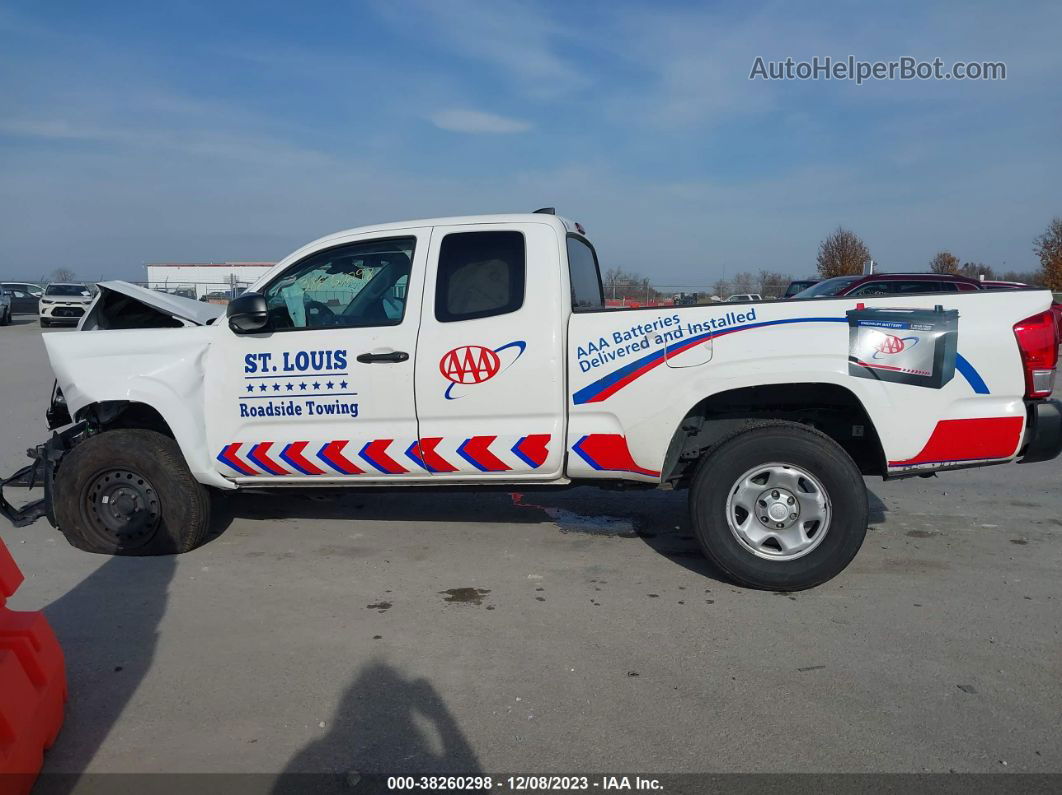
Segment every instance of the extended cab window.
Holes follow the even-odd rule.
[[[450,322],[489,317],[514,312],[522,306],[524,298],[525,276],[525,243],[522,233],[515,231],[454,232],[445,236],[440,246],[435,299],[435,316],[439,322]]]
[[[595,252],[585,241],[570,235],[567,239],[567,251],[572,297],[572,307],[574,311],[600,308],[604,306],[602,286]]]
[[[272,329],[289,329],[336,327],[364,327],[398,325],[403,320],[415,241],[412,237],[354,243],[318,252],[291,267],[264,290]]]

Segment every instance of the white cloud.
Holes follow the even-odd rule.
[[[463,109],[449,109],[437,112],[429,117],[433,124],[441,129],[456,132],[479,134],[497,134],[520,133],[529,130],[531,126],[528,122],[482,111]]]
[[[555,13],[540,5],[519,0],[497,0],[487,3],[470,0],[451,0],[445,3],[419,0],[412,7],[378,1],[376,7],[381,16],[393,26],[396,32],[444,48],[459,57],[483,63],[516,81],[532,96],[553,97],[586,87],[590,81],[574,60],[563,53],[570,47],[573,37],[572,26],[558,23]]]

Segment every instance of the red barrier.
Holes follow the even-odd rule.
[[[66,690],[65,666],[62,649],[42,612],[15,612],[5,607],[6,601],[23,581],[23,577],[5,545],[0,538],[0,795],[23,795],[29,792],[41,768],[44,750],[53,744],[62,724]]]

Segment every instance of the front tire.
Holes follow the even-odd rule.
[[[175,441],[157,432],[139,429],[116,429],[92,436],[76,446],[61,461],[55,480],[54,513],[60,530],[73,546],[86,551],[103,554],[137,556],[176,554],[186,552],[202,544],[209,530],[210,504],[208,490],[193,478]]]
[[[824,434],[794,422],[771,422],[752,427],[726,440],[700,462],[691,484],[690,505],[695,533],[706,556],[739,584],[760,589],[790,591],[812,588],[838,575],[852,560],[864,541],[869,513],[866,489],[860,471],[845,450]]]

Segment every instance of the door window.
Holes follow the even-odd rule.
[[[572,297],[572,307],[574,311],[602,308],[604,304],[598,264],[595,253],[591,246],[579,238],[569,235],[566,242]]]
[[[264,290],[272,330],[282,330],[331,327],[365,327],[399,325],[404,316],[415,238],[405,237],[348,244],[319,252],[292,266]]]
[[[442,323],[495,316],[514,312],[523,305],[525,280],[525,243],[523,234],[515,231],[481,231],[448,234],[441,241],[436,285],[435,308],[436,319]]]

